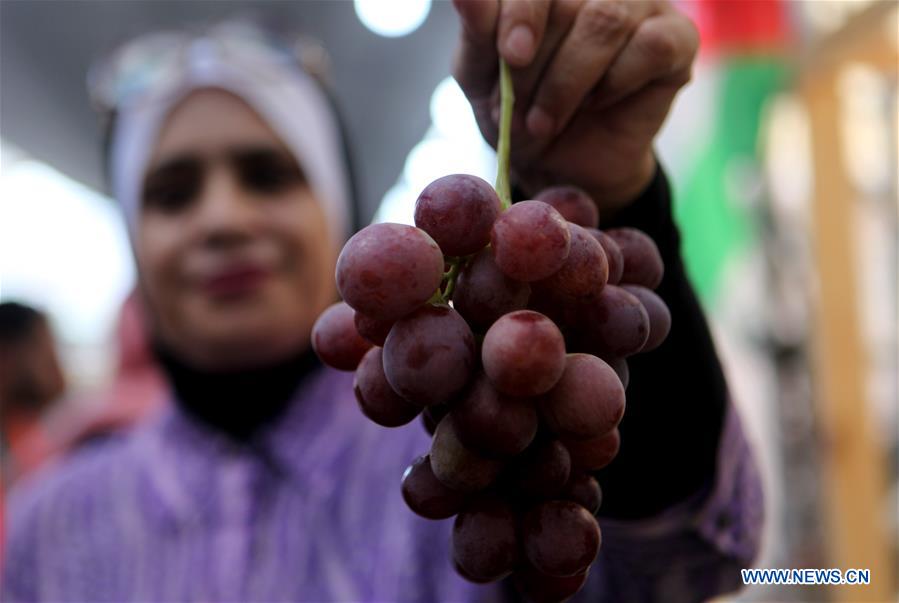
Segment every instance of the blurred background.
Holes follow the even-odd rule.
[[[690,0],[677,3],[698,23],[704,43],[693,81],[678,99],[657,147],[676,189],[676,212],[690,274],[707,310],[734,394],[762,465],[770,510],[760,567],[870,568],[872,583],[869,587],[752,587],[728,601],[897,601],[897,553],[899,549],[899,361],[897,347],[899,111],[899,23],[895,1]],[[85,90],[90,63],[134,35],[150,30],[200,25],[238,14],[309,34],[327,50],[329,79],[348,125],[359,182],[363,220],[411,221],[414,198],[429,181],[448,172],[468,172],[493,180],[496,158],[480,137],[463,95],[448,73],[459,26],[449,2],[422,0],[374,0],[303,2],[128,1],[0,1],[0,302],[17,301],[45,311],[51,339],[37,352],[58,360],[64,380],[49,389],[53,397],[28,422],[3,421],[4,485],[97,433],[136,420],[156,406],[162,386],[142,339],[139,301],[129,297],[136,279],[123,223],[115,203],[106,196],[100,156],[101,131]]]

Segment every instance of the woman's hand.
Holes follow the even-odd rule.
[[[453,73],[470,101],[484,137],[496,145],[499,113],[498,56],[502,56],[511,68],[516,98],[512,134],[512,179],[529,195],[550,184],[574,184],[587,190],[603,209],[618,209],[642,191],[653,176],[655,165],[652,143],[667,114],[675,94],[689,81],[699,37],[693,24],[664,0],[453,0],[462,22],[462,36]]]

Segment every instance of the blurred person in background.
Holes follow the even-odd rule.
[[[0,303],[0,435],[2,447],[2,475],[4,490],[16,479],[34,470],[50,456],[55,448],[44,426],[45,415],[61,400],[66,384],[57,353],[55,340],[47,316],[35,308],[15,302]]]
[[[47,462],[93,440],[123,432],[137,425],[165,404],[167,386],[154,358],[145,328],[142,305],[135,292],[123,302],[116,327],[118,362],[112,382],[107,388],[87,394],[64,395],[64,378],[60,368],[54,340],[45,315],[31,308],[14,302],[0,303],[0,352],[7,361],[0,370],[3,406],[2,438],[5,448],[4,483],[7,488],[16,479],[34,471]]]
[[[158,34],[138,39],[111,56],[95,81],[95,92],[109,112],[109,181],[127,219],[155,351],[171,387],[172,404],[158,419],[129,435],[86,449],[12,496],[3,584],[4,601],[227,601],[448,601],[515,600],[509,584],[474,585],[458,577],[446,554],[451,524],[417,518],[402,502],[398,480],[409,461],[427,449],[430,440],[418,423],[388,431],[365,419],[355,403],[351,375],[321,367],[309,345],[314,319],[335,299],[334,270],[338,250],[353,226],[352,178],[338,118],[328,97],[286,46],[248,24],[226,23],[198,35]],[[620,456],[599,475],[605,494],[601,517],[604,545],[578,601],[697,601],[735,588],[758,548],[762,504],[758,478],[704,320],[683,269],[665,176],[656,163],[651,146],[675,94],[688,81],[698,39],[691,23],[666,3],[455,2],[464,26],[455,71],[488,140],[496,140],[495,101],[498,53],[512,65],[519,105],[512,162],[520,191],[527,195],[552,182],[580,185],[597,199],[606,225],[633,225],[655,237],[667,266],[659,292],[671,309],[674,324],[665,345],[633,362]]]
[[[16,482],[36,472],[40,467],[92,441],[120,433],[135,426],[161,407],[165,400],[165,382],[152,356],[144,326],[140,301],[133,293],[123,303],[117,327],[119,364],[113,382],[104,392],[94,393],[89,403],[67,395],[65,379],[58,357],[55,341],[46,315],[32,307],[14,302],[0,303],[0,445],[2,449],[2,489],[4,493]],[[0,527],[3,522],[3,506],[0,500]]]

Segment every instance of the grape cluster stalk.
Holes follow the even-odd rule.
[[[524,595],[534,601],[561,601],[575,594],[584,584],[602,543],[597,516],[603,495],[594,473],[612,461],[621,445],[617,427],[625,412],[629,356],[659,347],[669,332],[672,316],[655,291],[665,271],[657,246],[647,234],[632,228],[600,230],[597,204],[582,189],[557,185],[539,192],[533,199],[511,204],[509,177],[509,133],[513,100],[508,68],[501,62],[501,115],[496,189],[479,177],[455,173],[436,180],[423,189],[415,205],[415,226],[379,222],[364,228],[347,241],[337,261],[336,280],[342,300],[322,313],[313,329],[312,345],[323,362],[340,370],[355,371],[354,392],[362,413],[385,428],[405,425],[421,415],[424,427],[434,436],[429,452],[412,461],[402,477],[402,496],[412,511],[434,521],[455,516],[452,534],[452,560],[458,573],[472,582],[487,583],[509,577]]]

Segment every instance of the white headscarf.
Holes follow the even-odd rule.
[[[281,138],[300,164],[326,214],[336,245],[342,245],[352,229],[349,177],[337,121],[329,102],[315,82],[298,67],[269,61],[250,65],[236,65],[234,60],[225,60],[210,41],[202,38],[193,42],[184,57],[186,63],[180,76],[159,102],[137,103],[120,109],[111,145],[111,182],[114,194],[122,206],[130,233],[134,233],[139,219],[143,178],[151,152],[166,117],[176,104],[195,90],[212,87],[226,90],[243,99],[264,119]]]

